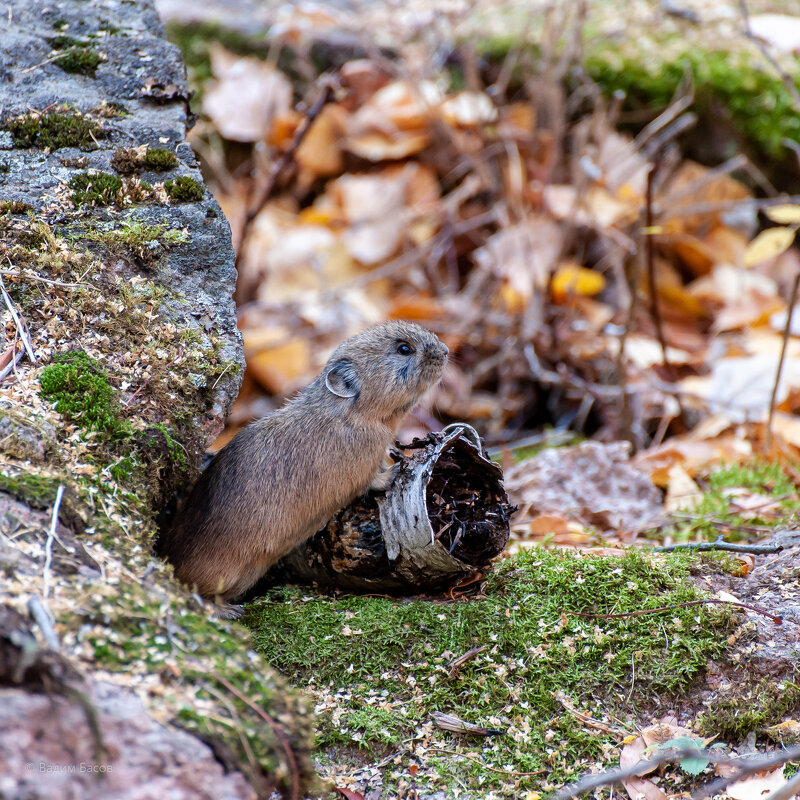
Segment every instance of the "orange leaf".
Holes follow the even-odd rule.
[[[308,340],[302,339],[294,339],[281,346],[255,353],[248,358],[248,369],[260,384],[264,386],[270,393],[280,395],[289,393],[300,382],[306,378],[311,369],[311,360]]]
[[[295,155],[296,160],[303,169],[314,177],[322,177],[335,175],[341,172],[343,165],[340,142],[345,124],[346,112],[337,105],[327,105],[313,122]]]

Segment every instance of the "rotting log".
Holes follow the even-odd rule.
[[[469,580],[487,569],[493,559],[501,553],[509,538],[509,516],[516,509],[508,504],[500,466],[488,459],[477,434],[469,426],[457,424],[393,451],[398,470],[387,492],[366,494],[342,510],[322,530],[279,562],[266,576],[266,584],[299,583],[341,588],[358,592],[413,593],[444,590]]]

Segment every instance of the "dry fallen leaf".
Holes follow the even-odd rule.
[[[760,730],[767,735],[774,741],[786,746],[795,744],[800,742],[800,721],[793,719],[787,719],[782,722]]]
[[[406,174],[393,171],[375,174],[346,175],[336,180],[332,187],[348,226],[341,237],[351,256],[364,265],[374,265],[386,259],[396,252],[406,234],[411,215],[407,210],[406,199]]]
[[[649,780],[641,776],[647,773],[646,769],[639,777],[630,777],[623,780],[623,785],[631,800],[667,800],[667,795],[657,786]],[[625,768],[634,766],[641,760],[646,744],[641,736],[637,736],[633,741],[623,746],[620,755],[620,767]]]
[[[774,222],[784,225],[800,224],[800,205],[790,204],[783,204],[767,207],[764,211],[765,215]]]
[[[336,175],[342,170],[343,162],[341,141],[345,126],[346,114],[342,108],[333,104],[326,105],[311,125],[295,154],[296,161],[311,180],[321,177]]]
[[[539,218],[518,225],[507,227],[490,237],[484,246],[474,252],[473,256],[479,267],[504,280],[523,306],[535,292],[543,290],[547,286],[548,278],[560,255],[563,241],[563,232],[557,224],[545,218]]]
[[[750,27],[754,34],[760,39],[764,41],[772,48],[783,53],[797,53],[800,49],[800,19],[797,15],[772,13],[754,14],[750,17]]]
[[[364,795],[358,792],[342,787],[334,786],[334,790],[346,800],[365,800]]]
[[[702,500],[703,492],[682,466],[678,464],[674,464],[669,468],[668,475],[667,494],[664,501],[664,508],[666,512],[686,511],[694,509]]]
[[[498,110],[486,94],[479,92],[464,91],[444,100],[439,107],[445,121],[452,125],[474,126],[495,121],[498,117]]]
[[[786,784],[787,780],[784,774],[784,764],[773,771],[760,774],[756,774],[730,784],[725,788],[726,795],[734,800],[763,800]]]
[[[207,87],[203,99],[203,109],[224,137],[233,141],[252,142],[268,138],[274,117],[287,111],[291,107],[293,91],[291,83],[276,67],[257,59],[237,56],[224,49],[221,45],[213,43],[210,50],[212,71],[216,80]]]
[[[285,395],[291,393],[308,375],[311,370],[311,361],[309,343],[304,339],[295,338],[280,346],[258,351],[248,356],[248,369],[261,385],[272,394]]]
[[[750,242],[743,256],[743,266],[752,267],[768,259],[773,258],[788,249],[793,243],[795,236],[795,230],[790,228],[772,228],[762,232]]]

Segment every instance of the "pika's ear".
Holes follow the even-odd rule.
[[[326,374],[325,379],[325,384],[328,390],[335,395],[342,398],[352,398],[357,396],[360,391],[360,383],[356,372],[351,362],[343,360],[333,365]]]

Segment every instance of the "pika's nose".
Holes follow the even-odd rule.
[[[431,357],[438,357],[443,359],[446,358],[449,353],[447,346],[440,340],[436,340],[436,342],[432,342],[426,345],[426,353]]]

